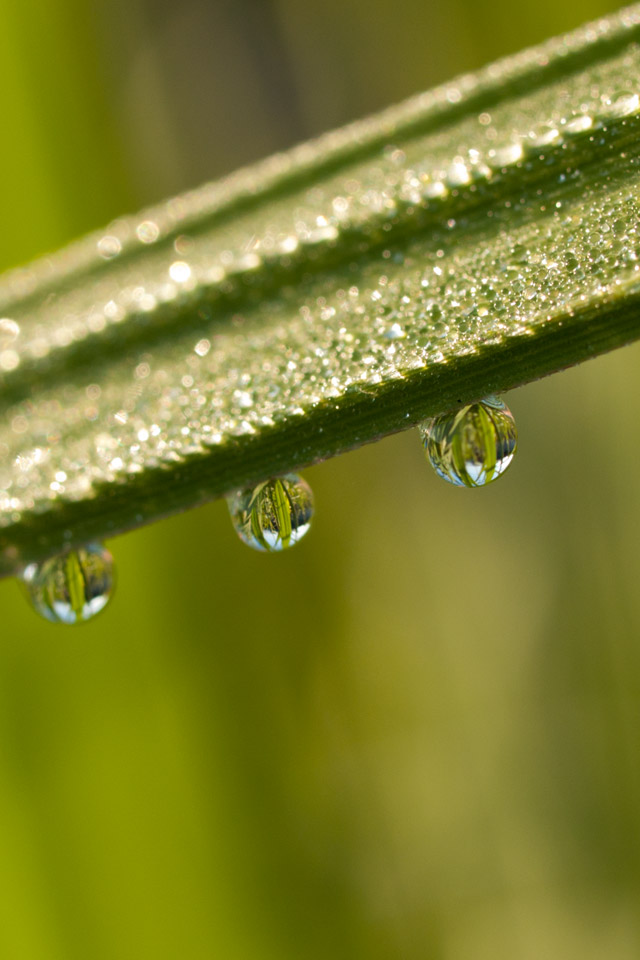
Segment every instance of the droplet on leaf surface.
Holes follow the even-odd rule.
[[[624,117],[637,112],[640,107],[640,99],[637,92],[626,90],[621,90],[615,92],[606,102],[605,107],[608,113],[614,117]]]
[[[254,549],[269,552],[284,550],[296,544],[309,530],[313,513],[313,496],[310,486],[297,474],[288,474],[261,483],[254,487],[238,491],[227,498],[228,505],[233,525],[241,540]]]
[[[419,425],[419,432],[429,460],[438,475],[454,485],[472,487],[484,486],[492,482],[505,472],[512,460],[517,447],[517,432],[514,417],[502,400],[496,397],[488,397],[483,400],[463,407],[456,411],[432,418]]]
[[[42,616],[53,623],[75,624],[89,620],[102,610],[108,602],[114,587],[113,555],[101,544],[93,543],[81,548],[53,556],[42,562],[30,564],[23,572],[23,580],[27,587],[33,608]]]

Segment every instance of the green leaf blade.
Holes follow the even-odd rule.
[[[62,548],[106,536],[357,446],[490,393],[506,390],[640,337],[639,308],[640,136],[638,7],[602,23],[461,80],[384,114],[128,220],[0,282],[0,313],[21,328],[17,337],[0,323],[0,395],[5,413],[0,430],[0,575]]]

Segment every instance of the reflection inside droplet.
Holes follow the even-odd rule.
[[[504,473],[512,461],[517,446],[517,432],[513,416],[503,401],[496,397],[489,397],[484,400],[464,407],[454,412],[427,420],[418,427],[429,460],[438,475],[454,485],[472,487],[488,485]]]
[[[313,513],[313,494],[308,484],[296,474],[289,474],[260,483],[256,487],[239,491],[227,498],[227,502],[233,525],[242,541],[256,550],[271,552],[281,551],[295,545],[309,530]]]
[[[114,584],[113,560],[111,554],[102,544],[94,543],[49,558],[43,562],[30,564],[23,572],[22,578],[27,587],[33,608],[46,619],[55,623],[74,624],[90,620],[105,607],[112,595]]]

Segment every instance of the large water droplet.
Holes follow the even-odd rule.
[[[29,565],[23,572],[23,579],[28,589],[33,608],[44,618],[55,623],[74,624],[91,619],[106,606],[113,591],[114,585],[113,559],[110,553],[102,544],[93,543],[84,547],[57,555],[42,562]]]
[[[427,420],[418,428],[429,459],[437,474],[449,482],[459,486],[477,487],[493,482],[509,467],[515,453],[517,442],[517,431],[513,416],[503,401],[496,397],[489,397],[481,401],[464,407],[454,412]]]
[[[274,552],[286,549],[296,544],[309,530],[313,513],[313,496],[310,486],[297,474],[288,474],[259,484],[254,488],[241,490],[226,498],[233,524],[241,540],[256,550]]]

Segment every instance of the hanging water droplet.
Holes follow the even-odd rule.
[[[310,486],[297,474],[288,474],[259,484],[254,488],[241,490],[226,498],[233,524],[241,540],[256,550],[274,552],[286,549],[296,544],[309,530],[313,513],[313,496]]]
[[[449,482],[459,486],[477,487],[493,482],[509,467],[515,453],[517,442],[517,432],[513,416],[503,401],[496,397],[489,397],[481,401],[464,407],[454,412],[427,420],[418,428],[430,462],[438,475]]]
[[[73,624],[89,620],[105,607],[109,600],[114,588],[113,560],[111,554],[102,544],[93,543],[84,547],[54,556],[40,563],[30,564],[24,571],[22,577],[27,587],[34,610],[47,620],[57,623]]]

